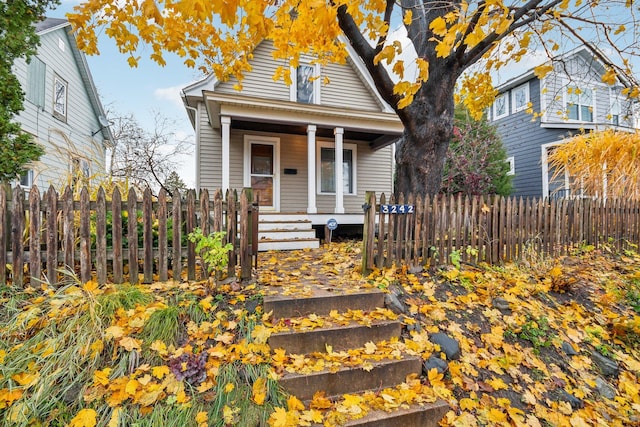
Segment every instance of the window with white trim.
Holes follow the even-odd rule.
[[[34,174],[33,170],[27,170],[25,174],[21,175],[20,180],[20,186],[26,189],[28,189],[32,187],[34,182]]]
[[[509,171],[508,169],[507,175],[515,175],[515,158],[514,156],[510,156],[505,160],[509,166]]]
[[[335,144],[327,142],[318,142],[317,168],[318,174],[318,179],[317,186],[319,194],[335,194]],[[357,158],[357,149],[355,144],[343,144],[343,188],[344,194],[352,195],[357,193],[356,184]]]
[[[291,70],[292,82],[290,89],[290,101],[309,104],[320,104],[320,81],[319,77],[320,73],[320,68],[319,64],[308,64],[300,64],[297,68]]]
[[[495,120],[499,119],[508,115],[508,97],[506,93],[503,93],[495,98],[493,105],[493,119]]]
[[[511,90],[512,91],[512,104],[514,112],[518,112],[527,109],[529,105],[530,100],[529,89],[529,84],[528,82]]]
[[[591,88],[581,87],[573,85],[567,88],[566,101],[566,111],[568,120],[573,120],[587,122],[593,122],[593,113],[594,107],[593,92]]]
[[[66,81],[59,77],[60,76],[55,75],[54,80],[53,107],[53,116],[65,122],[67,118],[68,96],[68,85]]]

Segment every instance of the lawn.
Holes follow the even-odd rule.
[[[497,266],[463,264],[441,269],[395,268],[360,276],[359,244],[347,241],[317,250],[260,254],[257,282],[238,287],[234,282],[212,285],[209,281],[97,286],[94,282],[81,283],[71,274],[63,284],[43,284],[22,290],[0,287],[0,425],[145,426],[182,426],[337,425],[377,408],[393,409],[407,402],[445,400],[452,406],[442,425],[628,425],[640,423],[640,382],[640,255],[633,252],[621,254],[586,247],[569,257],[547,260],[531,255],[526,262]],[[268,335],[279,328],[262,309],[262,298],[276,290],[303,298],[312,283],[344,291],[360,287],[382,289],[394,295],[400,306],[371,313],[334,313],[331,318],[288,319],[286,327],[311,327],[350,316],[364,322],[378,315],[403,320],[403,339],[393,343],[369,343],[353,357],[366,368],[367,357],[398,351],[420,355],[424,360],[445,359],[439,370],[432,369],[396,388],[371,392],[367,397],[347,395],[331,401],[321,394],[305,404],[281,391],[277,380],[282,373],[344,363],[344,355],[329,350],[321,362],[303,355],[289,355],[267,346]],[[431,339],[435,333],[444,333],[459,344],[461,356],[449,360]]]

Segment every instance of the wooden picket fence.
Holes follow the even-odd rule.
[[[235,248],[229,253],[228,274],[235,277],[238,265],[242,281],[251,278],[253,265],[257,257],[257,239],[258,207],[252,203],[252,189],[243,189],[239,198],[236,191],[228,191],[224,197],[219,189],[211,197],[206,189],[201,191],[198,198],[193,189],[182,195],[177,191],[171,197],[162,189],[155,198],[149,189],[144,191],[141,198],[133,188],[128,191],[126,201],[117,187],[109,196],[101,186],[92,198],[87,187],[82,188],[77,201],[68,186],[60,196],[52,186],[42,197],[36,185],[30,189],[27,200],[21,187],[9,189],[0,185],[0,283],[12,283],[22,285],[29,281],[45,280],[54,284],[61,280],[64,269],[73,271],[83,283],[93,279],[100,283],[150,283],[154,281],[181,280],[184,272],[188,280],[203,279],[208,276],[207,271],[195,249],[195,245],[185,237],[197,227],[206,235],[215,231],[226,231],[226,241]]]
[[[396,200],[392,195],[388,201],[383,193],[377,201],[375,193],[367,191],[365,208],[363,271],[369,271],[375,267],[380,268],[402,263],[413,265],[445,265],[453,261],[498,263],[524,259],[534,256],[546,256],[555,257],[568,254],[577,248],[586,245],[597,247],[606,244],[620,250],[637,248],[640,241],[640,202],[631,200],[595,199],[557,199],[488,197],[438,196],[426,198],[400,195]]]

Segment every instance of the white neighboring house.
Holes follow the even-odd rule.
[[[29,63],[19,59],[14,65],[14,71],[20,82],[25,93],[24,110],[16,118],[24,131],[33,135],[37,142],[44,146],[45,153],[38,162],[32,165],[28,173],[22,177],[20,184],[26,189],[36,184],[43,193],[51,184],[59,190],[73,176],[89,179],[93,174],[104,171],[106,147],[114,141],[84,54],[78,48],[70,24],[66,19],[46,18],[35,26],[40,39],[40,45]]]
[[[363,205],[366,191],[389,194],[393,190],[394,144],[403,131],[403,125],[397,116],[378,94],[371,78],[360,59],[352,52],[346,64],[333,64],[323,67],[306,58],[292,74],[293,84],[289,86],[272,78],[278,63],[272,59],[272,43],[266,39],[253,51],[252,70],[245,75],[240,92],[233,88],[237,80],[222,82],[210,76],[183,89],[183,101],[196,134],[196,187],[210,190],[252,187],[259,200],[261,216],[261,249],[302,247],[318,245],[310,225],[323,226],[331,218],[336,219],[339,225],[363,223]],[[330,84],[323,84],[326,76]]]

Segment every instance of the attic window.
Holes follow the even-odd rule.
[[[497,96],[494,102],[493,107],[493,119],[495,120],[499,119],[508,115],[508,98],[506,93],[504,93],[498,96]]]
[[[292,84],[290,90],[290,100],[294,102],[309,104],[320,104],[320,79],[319,81],[320,68],[318,64],[312,65],[314,64],[300,64],[296,69],[292,69],[291,73],[292,77]]]
[[[581,88],[577,86],[569,86],[567,91],[566,104],[566,108],[567,118],[570,120],[574,120],[586,122],[593,122],[593,93],[591,89],[587,88]]]
[[[58,46],[60,50],[64,52],[66,47],[64,41],[63,42],[62,38],[58,38]]]
[[[513,97],[512,101],[513,109],[514,113],[524,110],[527,108],[530,101],[529,90],[529,85],[530,84],[526,83],[517,87],[512,90],[512,97]]]

